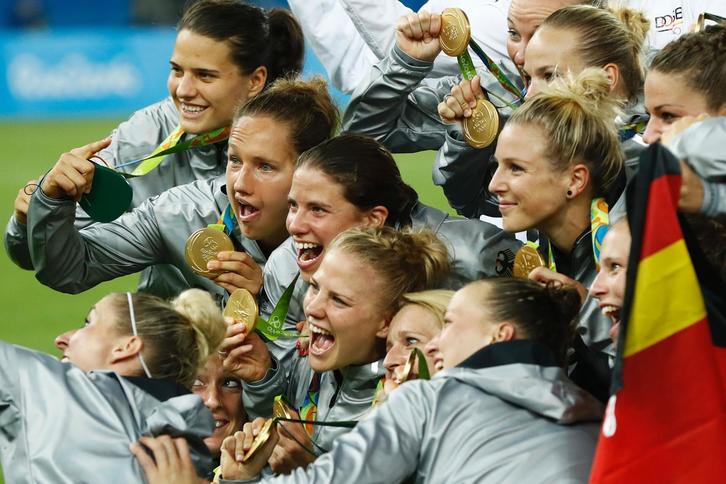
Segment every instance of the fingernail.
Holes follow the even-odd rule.
[[[469,109],[465,109],[464,112],[464,116],[466,117],[470,117],[472,113],[473,112]]]
[[[235,458],[238,462],[242,462],[244,456],[241,454],[236,454]]]
[[[476,101],[470,101],[469,104],[471,108],[477,107],[476,106]]]
[[[207,265],[207,269],[215,269],[216,263],[215,261],[209,261]]]

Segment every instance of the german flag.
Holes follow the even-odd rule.
[[[628,191],[628,216],[632,237],[621,329],[612,395],[608,403],[591,475],[591,483],[657,483],[672,482],[695,483],[726,482],[726,288],[704,260],[699,248],[693,243],[687,225],[678,217],[677,208],[681,179],[678,161],[663,147],[655,144],[641,156],[638,175]]]

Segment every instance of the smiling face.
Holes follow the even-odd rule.
[[[195,134],[203,133],[218,128],[230,125],[237,105],[260,90],[264,84],[265,72],[256,71],[250,75],[242,75],[230,56],[230,49],[227,42],[215,40],[195,33],[189,30],[183,30],[178,33],[170,62],[171,68],[167,83],[169,92],[180,114],[180,123],[185,132]]]
[[[245,411],[242,405],[242,385],[239,379],[230,374],[224,369],[221,358],[214,354],[208,360],[205,366],[200,370],[192,387],[193,392],[199,396],[212,413],[215,423],[215,428],[211,436],[208,437],[203,441],[213,455],[219,455],[222,442],[226,437],[241,429],[243,425],[247,420]]]
[[[507,17],[508,26],[507,49],[510,58],[521,71],[525,62],[525,52],[532,37],[539,26],[548,16],[558,9],[577,2],[562,0],[512,0]]]
[[[335,236],[349,228],[373,224],[368,212],[363,212],[345,198],[342,187],[320,170],[303,166],[295,171],[292,186],[288,197],[289,207],[287,218],[287,229],[294,240],[297,253],[297,261],[302,278],[307,281],[320,265],[325,249]]]
[[[617,342],[619,328],[626,284],[627,267],[631,243],[631,236],[626,222],[618,222],[610,228],[603,241],[601,250],[600,269],[590,289],[590,295],[597,299],[603,314],[612,320],[612,326],[609,333],[612,340]]]
[[[499,136],[495,155],[498,165],[489,185],[489,190],[498,197],[500,210],[504,229],[509,232],[517,232],[533,228],[537,228],[546,232],[551,227],[559,225],[563,207],[567,201],[566,196],[570,179],[569,171],[559,171],[546,157],[544,150],[547,143],[542,130],[538,126],[507,123]]]
[[[391,321],[386,343],[387,353],[383,363],[386,370],[386,383],[391,382],[399,385],[403,376],[401,373],[409,358],[410,354],[414,349],[418,349],[425,355],[427,366],[432,376],[436,372],[434,366],[434,360],[432,355],[426,355],[425,345],[441,331],[441,324],[438,318],[429,310],[417,304],[407,304],[398,311]]]
[[[63,351],[62,361],[68,361],[85,371],[111,369],[114,361],[113,356],[113,349],[117,347],[120,342],[129,337],[119,333],[116,324],[116,310],[113,304],[113,296],[109,295],[100,300],[89,312],[82,328],[69,331],[58,336],[55,341],[55,346]]]
[[[543,27],[536,32],[529,43],[525,53],[524,69],[526,72],[528,84],[526,98],[530,98],[557,77],[570,72],[577,74],[584,69],[583,63],[576,53],[575,47],[579,44],[579,35],[570,30]]]
[[[682,75],[662,73],[658,71],[649,71],[647,75],[644,88],[645,102],[646,111],[651,115],[642,139],[649,144],[658,141],[665,130],[672,124],[681,118],[687,116],[697,116],[703,113],[714,115],[719,114],[709,109],[706,97],[688,86],[686,78]]]
[[[350,365],[359,365],[373,362],[382,357],[383,343],[388,331],[388,316],[381,303],[385,298],[384,282],[379,274],[368,264],[364,263],[358,257],[339,249],[334,249],[326,254],[320,266],[310,280],[310,286],[304,300],[304,307],[310,332],[309,361],[312,368],[319,372],[340,369]]]
[[[438,371],[443,369],[455,367],[480,349],[499,340],[499,331],[502,323],[493,322],[485,308],[488,288],[467,286],[456,292],[452,298],[445,315],[443,329],[439,335],[432,339],[426,347],[426,353],[434,359],[434,368]]]
[[[230,134],[226,175],[227,194],[243,235],[248,238],[257,241],[267,249],[272,250],[286,238],[285,219],[288,207],[287,197],[291,184],[295,161],[298,155],[291,140],[288,127],[268,116],[245,117],[239,119],[234,125]]]

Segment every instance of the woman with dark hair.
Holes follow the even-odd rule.
[[[168,148],[197,136],[208,136],[209,143],[189,150],[169,154],[148,174],[128,180],[134,192],[130,210],[149,198],[175,186],[210,178],[224,173],[227,159],[227,138],[236,106],[257,95],[268,85],[283,76],[301,72],[304,52],[302,31],[294,17],[285,9],[264,10],[235,0],[202,0],[190,5],[176,27],[178,32],[170,62],[171,68],[168,80],[169,98],[138,111],[111,134],[111,142],[96,154],[109,165],[125,173],[132,173],[139,165],[133,162],[153,153],[158,148]],[[23,268],[32,269],[26,231],[26,193],[21,193],[16,201],[16,210],[7,227],[5,239],[6,248],[12,260]],[[183,277],[169,265],[156,265],[143,273],[139,288],[166,297],[175,295]],[[79,208],[75,224],[80,228],[89,224],[88,216]]]
[[[336,128],[338,113],[322,79],[306,81],[283,78],[237,109],[229,140],[229,159],[225,175],[172,188],[112,222],[95,224],[80,230],[74,226],[75,199],[90,187],[96,165],[86,159],[100,147],[96,143],[63,155],[45,177],[31,199],[28,228],[37,280],[57,290],[74,293],[83,291],[103,281],[139,271],[153,264],[166,263],[174,265],[184,277],[173,288],[175,293],[189,287],[203,287],[222,301],[237,288],[244,288],[257,296],[262,282],[262,267],[270,253],[288,237],[285,227],[287,199],[296,160],[299,154],[330,137]],[[198,241],[193,236],[205,229]]]
[[[209,355],[217,350],[225,335],[225,324],[221,312],[209,294],[196,288],[184,292],[170,304],[150,295],[139,293],[114,293],[103,298],[91,308],[82,327],[64,333],[56,338],[55,344],[64,353],[61,360],[39,352],[0,342],[0,440],[2,463],[6,482],[51,482],[55,483],[100,482],[111,478],[115,482],[142,482],[143,477],[128,448],[142,437],[169,435],[179,438],[179,446],[191,450],[195,473],[206,477],[213,465],[203,441],[214,429],[212,417],[199,399],[189,391],[198,371]]]
[[[264,272],[264,312],[269,312],[298,274],[287,315],[288,328],[294,328],[295,324],[303,319],[302,302],[310,277],[322,262],[327,246],[336,235],[351,227],[388,225],[394,227],[430,228],[445,243],[452,261],[453,269],[447,285],[455,288],[471,281],[507,273],[506,259],[513,256],[520,244],[511,236],[502,232],[496,227],[481,221],[458,219],[420,202],[415,191],[403,181],[397,165],[390,152],[373,139],[356,135],[345,134],[329,140],[302,154],[298,160],[288,199],[287,229],[292,236],[271,255]]]
[[[453,297],[446,313],[443,332],[427,345],[442,373],[430,381],[416,380],[400,387],[370,417],[359,422],[354,430],[336,440],[331,450],[306,468],[295,469],[291,475],[264,479],[260,482],[361,482],[372,483],[423,482],[491,483],[506,482],[585,482],[588,477],[598,435],[597,420],[601,417],[602,405],[568,380],[563,369],[568,346],[575,332],[575,322],[580,304],[578,292],[568,288],[555,289],[524,280],[498,278],[473,283],[458,291]],[[222,482],[256,478],[275,444],[275,437],[246,463],[237,457],[245,453],[264,419],[259,419],[223,442],[222,454]]]

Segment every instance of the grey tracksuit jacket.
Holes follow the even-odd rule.
[[[217,176],[225,172],[227,143],[226,141],[179,153],[168,155],[155,170],[144,176],[128,180],[134,193],[130,209],[138,206],[151,196],[157,195],[172,187]],[[135,112],[130,119],[120,124],[111,134],[112,144],[99,154],[111,167],[139,159],[151,153],[179,125],[179,116],[171,97]],[[164,297],[176,296],[175,288],[183,284],[183,277],[174,267],[167,264],[151,266],[142,273],[138,289]],[[26,226],[18,222],[13,215],[7,225],[4,240],[7,253],[18,266],[31,270],[33,266],[30,258]],[[79,229],[94,223],[79,206],[76,211],[76,225]],[[124,173],[134,171],[136,165],[117,168]]]
[[[198,473],[203,476],[210,472],[213,462],[203,442],[214,428],[212,416],[199,397],[168,380],[154,380],[138,377],[126,378],[109,371],[84,372],[70,363],[62,363],[52,356],[0,341],[0,454],[6,482],[15,484],[38,483],[71,484],[104,482],[113,483],[145,483],[144,474],[128,446],[142,435],[153,436],[164,434],[187,438]]]
[[[418,380],[404,384],[350,432],[337,438],[331,450],[305,469],[299,467],[291,475],[268,478],[262,482],[297,483],[399,483],[408,478],[415,483],[582,483],[587,482],[598,435],[598,425],[594,422],[600,418],[602,405],[569,381],[544,348],[525,340],[493,344],[480,350],[457,367],[443,371],[429,381]]]
[[[51,199],[38,190],[32,195],[28,217],[28,232],[30,239],[30,252],[37,279],[44,284],[59,291],[70,293],[81,292],[102,282],[139,271],[155,264],[170,264],[180,272],[180,279],[171,289],[175,295],[191,286],[208,290],[221,304],[227,297],[226,290],[206,278],[195,274],[185,261],[184,253],[186,240],[195,231],[217,222],[228,204],[227,195],[222,191],[225,184],[224,175],[219,177],[175,187],[144,202],[140,206],[109,223],[97,223],[80,230],[74,225],[75,201],[68,199]],[[266,258],[256,241],[245,238],[236,227],[232,237],[238,250],[245,250],[259,265],[264,266]]]

